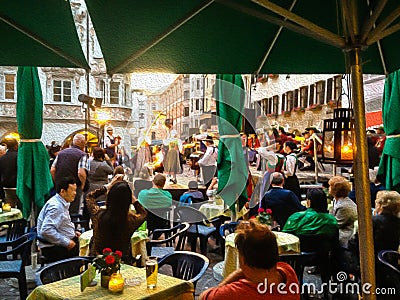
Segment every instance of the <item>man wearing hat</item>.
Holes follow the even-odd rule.
[[[215,175],[217,168],[218,149],[214,144],[214,142],[211,136],[207,136],[207,138],[203,140],[205,143],[207,147],[206,151],[202,158],[198,161],[201,171],[203,182],[206,186],[207,186]]]
[[[299,161],[303,163],[303,166],[302,166],[298,169],[302,171],[309,170],[314,170],[315,168],[315,163],[313,159],[314,155],[314,140],[309,131],[306,131],[303,133],[304,137],[304,141],[301,145],[301,152],[297,155],[299,159]]]
[[[105,138],[105,146],[106,152],[110,159],[114,162],[117,151],[118,146],[120,143],[120,138],[119,136],[115,137],[113,135],[113,129],[111,126],[107,128],[107,134]]]
[[[204,197],[202,193],[198,189],[198,185],[196,181],[189,181],[188,186],[189,190],[183,194],[180,198],[179,202],[180,202],[179,206],[187,205],[191,205],[193,201],[192,200],[194,199],[202,201],[204,201]]]

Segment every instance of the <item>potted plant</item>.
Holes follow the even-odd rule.
[[[258,210],[258,214],[256,217],[257,221],[260,223],[271,226],[272,224],[272,210],[270,209],[259,208]]]
[[[118,250],[114,252],[109,248],[104,248],[102,254],[103,255],[98,255],[93,261],[93,266],[100,271],[101,275],[101,286],[107,288],[108,288],[108,284],[112,274],[116,273],[120,270],[120,266],[122,254],[122,252]]]

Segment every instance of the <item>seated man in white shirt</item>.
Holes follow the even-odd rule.
[[[77,186],[74,178],[70,177],[65,177],[60,180],[56,187],[56,195],[47,201],[40,213],[37,222],[38,244],[43,256],[50,261],[55,261],[79,255],[79,247],[78,238],[80,233],[75,231],[75,227],[70,218],[69,209],[70,203],[74,200],[76,192]]]

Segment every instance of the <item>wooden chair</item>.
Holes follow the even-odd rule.
[[[83,257],[74,257],[55,262],[46,266],[42,268],[36,273],[36,277],[37,285],[40,285],[50,283],[81,274],[87,268],[88,264],[92,262],[92,259]]]
[[[155,256],[159,259],[165,256],[165,255],[173,253],[174,251],[178,251],[183,250],[185,244],[186,238],[186,233],[190,226],[188,223],[181,223],[169,229],[155,229],[153,232],[153,236],[160,236],[164,233],[164,239],[159,240],[152,237],[150,241],[148,241],[146,245],[147,247],[147,252],[149,256]],[[166,245],[163,247],[158,245]],[[176,241],[177,237],[179,239]]]
[[[209,264],[209,259],[203,255],[197,253],[185,251],[177,251],[173,253],[168,255],[167,255],[159,261],[158,267],[160,268],[165,265],[170,265],[172,268],[173,277],[174,277],[189,281],[193,283],[195,287],[197,282],[204,274]]]
[[[24,300],[27,296],[27,286],[26,279],[25,266],[29,264],[30,252],[32,243],[36,236],[36,233],[31,232],[22,236],[15,240],[1,243],[3,247],[7,247],[5,248],[11,247],[11,250],[1,251],[0,254],[0,278],[17,278],[19,287],[20,298]],[[7,260],[8,254],[13,256],[18,255],[20,259]]]

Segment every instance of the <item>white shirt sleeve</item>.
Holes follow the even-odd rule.
[[[287,155],[286,158],[286,166],[284,170],[284,173],[285,177],[293,176],[295,173],[295,169],[297,162],[297,158],[292,155]]]

